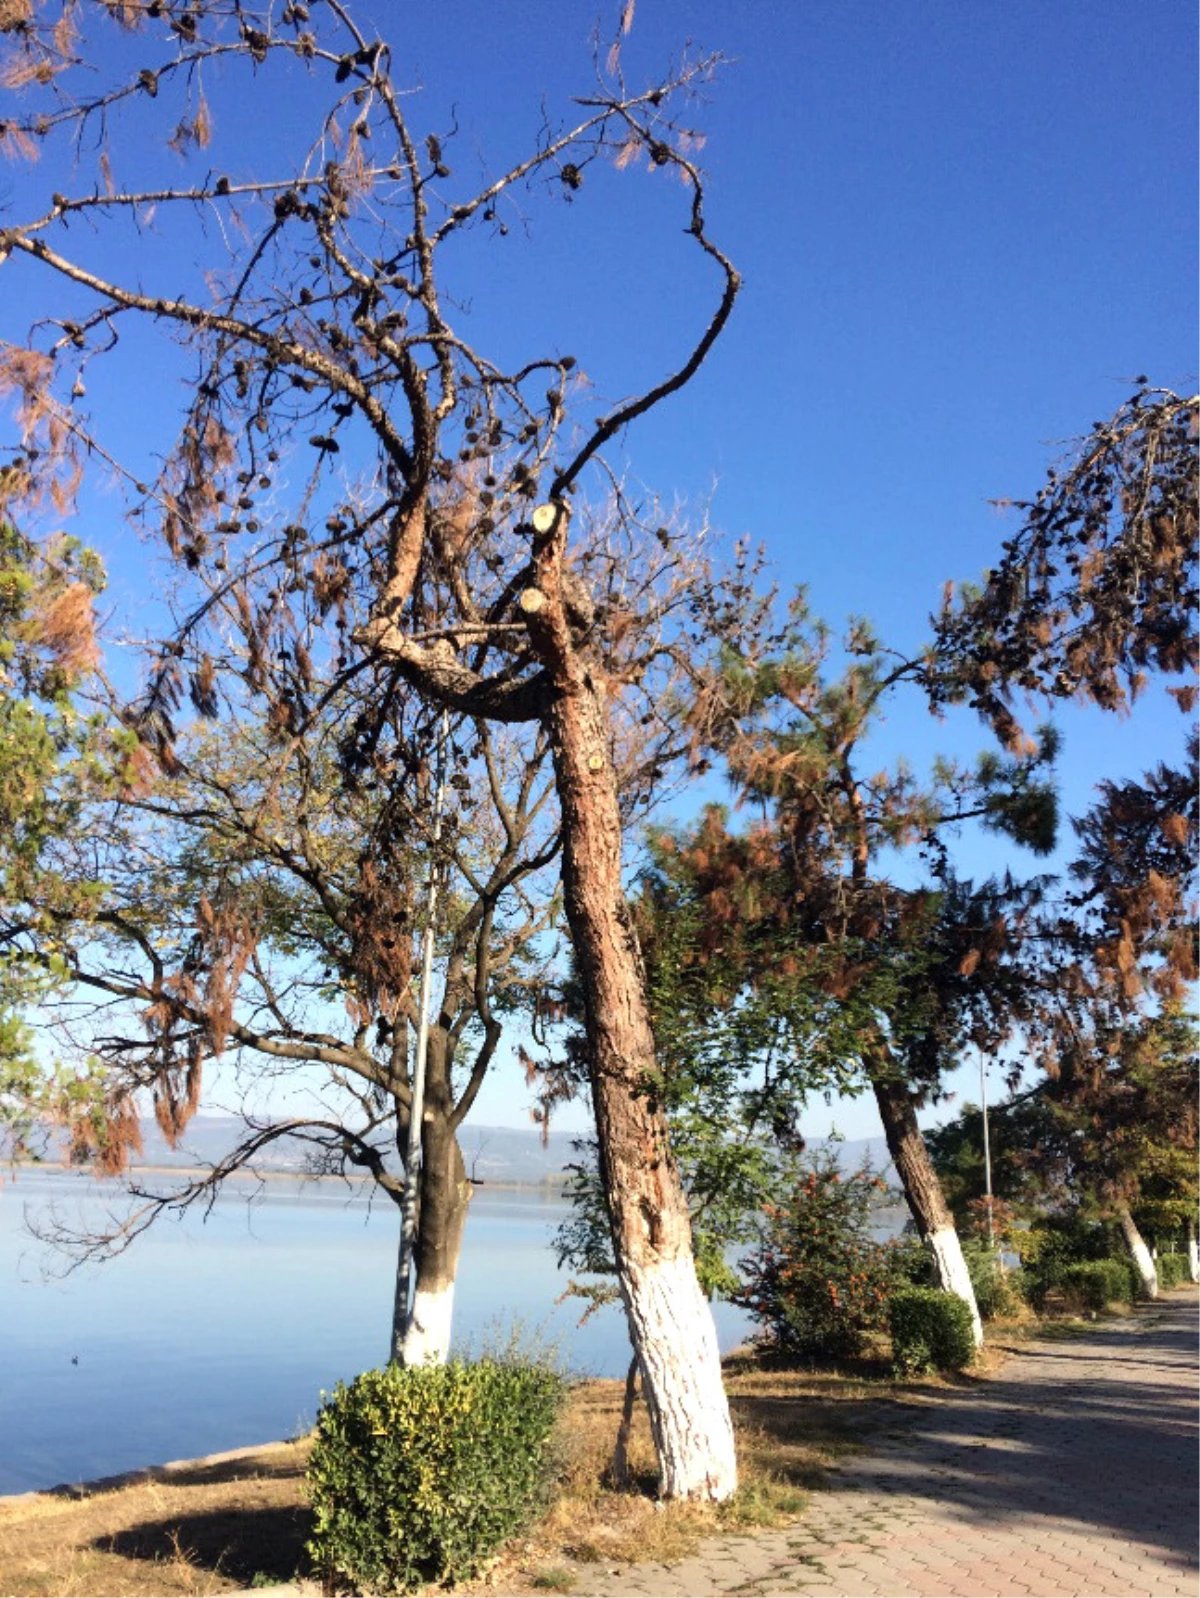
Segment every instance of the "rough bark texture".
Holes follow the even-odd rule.
[[[1157,1272],[1152,1256],[1127,1206],[1121,1205],[1117,1213],[1118,1219],[1126,1245],[1140,1277],[1146,1298],[1156,1299],[1159,1291]]]
[[[941,1186],[917,1122],[911,1094],[902,1082],[879,1077],[873,1084],[887,1144],[918,1232],[933,1254],[939,1286],[962,1297],[970,1309],[976,1347],[983,1344],[982,1321],[951,1211],[945,1201]]]
[[[393,1324],[392,1358],[402,1364],[445,1363],[449,1350],[454,1291],[465,1226],[472,1192],[456,1137],[440,1116],[429,1110],[424,1124],[420,1211],[414,1252],[415,1286],[412,1309],[406,1323]]]
[[[604,679],[573,638],[561,588],[567,514],[561,509],[551,530],[534,545],[537,585],[546,602],[528,617],[530,635],[551,676],[551,697],[546,723],[554,761],[561,816],[564,901],[585,1002],[591,1083],[601,1170],[610,1213],[619,1281],[641,1370],[666,1497],[723,1500],[737,1489],[736,1455],[713,1318],[696,1277],[686,1196],[670,1150],[666,1115],[655,1093],[658,1071],[640,952],[623,891],[621,872],[622,829]]]
[[[657,1065],[640,956],[621,886],[620,820],[605,717],[598,695],[581,684],[581,691],[558,696],[551,715],[551,731],[563,816],[565,901],[587,1006],[592,1088],[602,1172],[612,1220],[621,1287],[642,1371],[666,1496],[723,1499],[736,1489],[735,1452],[714,1324],[695,1274],[687,1202],[670,1149],[665,1114],[654,1093]]]

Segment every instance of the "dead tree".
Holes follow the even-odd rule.
[[[117,464],[84,412],[87,368],[136,320],[180,338],[195,363],[186,417],[164,469],[130,472],[134,516],[161,537],[181,566],[181,616],[137,711],[137,735],[170,768],[183,659],[208,656],[215,596],[249,611],[248,633],[268,649],[297,608],[346,617],[330,667],[377,685],[403,684],[428,704],[477,723],[541,729],[553,761],[561,821],[563,892],[585,994],[592,1088],[621,1281],[646,1385],[666,1495],[724,1499],[737,1484],[733,1442],[711,1315],[695,1280],[686,1206],[655,1091],[656,1065],[640,958],[622,893],[619,755],[627,731],[666,726],[679,707],[661,694],[660,667],[694,649],[668,529],[645,526],[605,457],[628,427],[691,382],[726,325],[739,288],[737,271],[708,233],[696,137],[680,118],[716,63],[690,60],[640,94],[629,91],[613,56],[567,126],[543,125],[527,157],[455,195],[447,135],[415,135],[389,44],[359,27],[345,4],[265,6],[256,12],[137,0],[121,7],[24,9],[10,32],[9,82],[23,84],[28,102],[3,127],[8,148],[71,153],[48,203],[0,233],[6,278],[17,271],[46,313],[23,342],[0,350],[3,379],[18,391],[25,435],[15,469],[64,494],[87,452]],[[684,202],[683,246],[716,281],[713,308],[670,372],[636,396],[603,409],[573,377],[571,356],[535,356],[513,370],[487,359],[451,321],[455,246],[465,234],[499,243],[522,195],[550,187],[572,197],[634,166]],[[281,173],[248,172],[245,150],[223,144],[222,109],[236,93],[278,94],[288,72],[304,81],[308,150]],[[151,100],[194,177],[136,183],[140,145],[122,138],[122,116]],[[597,585],[575,531],[588,482],[601,485],[615,580]],[[203,279],[155,259],[157,237],[193,242],[211,269]],[[116,19],[130,30],[98,56],[73,31]],[[238,661],[240,692],[263,695],[260,648]],[[306,711],[300,695],[275,708],[283,728]],[[195,572],[210,580],[192,609],[182,599]],[[153,212],[157,236],[138,233]]]

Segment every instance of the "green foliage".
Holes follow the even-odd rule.
[[[1075,1262],[1065,1268],[1062,1278],[1062,1289],[1069,1303],[1088,1312],[1101,1312],[1111,1304],[1119,1302],[1132,1302],[1137,1295],[1136,1277],[1129,1261],[1117,1257]]]
[[[969,1237],[963,1240],[963,1252],[980,1314],[986,1320],[999,1318],[1016,1313],[1023,1302],[1022,1274],[1004,1270],[995,1250],[983,1239]]]
[[[936,1285],[936,1272],[934,1258],[930,1249],[915,1235],[909,1234],[891,1245],[889,1260],[894,1288],[915,1287],[932,1287]]]
[[[764,1234],[758,1248],[741,1264],[746,1284],[733,1300],[755,1315],[770,1345],[786,1354],[811,1358],[843,1358],[857,1353],[870,1333],[884,1326],[892,1278],[891,1251],[870,1237],[871,1208],[885,1184],[866,1166],[851,1174],[840,1173],[834,1154],[824,1151],[799,1173],[786,1200],[766,1208]]]
[[[1190,1267],[1188,1257],[1179,1254],[1167,1253],[1159,1256],[1156,1262],[1157,1271],[1160,1287],[1164,1289],[1176,1287],[1190,1280]]]
[[[932,1288],[909,1288],[893,1293],[889,1307],[889,1319],[893,1349],[893,1362],[898,1374],[908,1375],[931,1371],[959,1372],[972,1363],[975,1352],[971,1315],[966,1302],[955,1294]]]
[[[551,1440],[566,1390],[561,1374],[547,1366],[485,1360],[406,1369],[395,1366],[364,1373],[347,1387],[341,1383],[321,1410],[307,1474],[315,1525],[307,1551],[326,1588],[388,1593],[469,1578],[489,1555],[528,1521],[542,1499],[552,1465]]]
[[[1063,1214],[1039,1216],[1022,1236],[1021,1253],[1030,1299],[1036,1308],[1041,1308],[1050,1292],[1063,1287],[1067,1272],[1074,1264],[1111,1257],[1114,1240],[1112,1226],[1074,1211]]]
[[[98,557],[70,537],[36,542],[17,531],[0,513],[0,1152],[9,1157],[37,1156],[49,1121],[75,1111],[86,1112],[100,1103],[96,1077],[64,1075],[40,1056],[25,1014],[64,986],[70,973],[61,938],[64,926],[94,904],[98,885],[84,878],[67,885],[50,853],[77,838],[81,811],[90,798],[112,791],[127,763],[128,734],[87,710],[78,697],[98,662],[92,605],[105,583]]]

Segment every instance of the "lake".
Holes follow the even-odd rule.
[[[44,1275],[57,1261],[25,1228],[25,1217],[53,1204],[63,1216],[96,1213],[104,1191],[75,1172],[23,1172],[0,1185],[0,1493],[19,1492],[293,1436],[312,1425],[322,1392],[387,1358],[399,1220],[394,1206],[371,1205],[339,1184],[273,1180],[253,1203],[230,1187],[204,1221],[198,1213],[160,1221],[118,1258],[55,1280]],[[474,1344],[513,1319],[556,1342],[570,1368],[584,1374],[623,1376],[630,1356],[623,1314],[613,1305],[579,1326],[580,1302],[555,1306],[567,1280],[557,1269],[549,1242],[567,1206],[536,1191],[478,1189],[468,1222],[456,1302],[456,1346]],[[745,1339],[751,1322],[738,1311],[718,1304],[714,1307],[723,1351]]]

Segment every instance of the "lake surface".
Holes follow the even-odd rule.
[[[372,1207],[339,1184],[273,1181],[252,1204],[230,1188],[203,1222],[199,1214],[160,1221],[118,1258],[57,1280],[44,1274],[62,1264],[28,1233],[24,1221],[53,1205],[64,1218],[97,1213],[103,1191],[75,1173],[24,1172],[0,1184],[0,1493],[19,1492],[292,1436],[311,1426],[323,1391],[387,1358],[399,1222],[394,1205]],[[539,1193],[478,1189],[467,1227],[456,1302],[456,1345],[474,1344],[515,1319],[556,1343],[569,1366],[580,1373],[622,1376],[630,1358],[623,1314],[613,1305],[579,1326],[580,1301],[554,1304],[567,1284],[549,1244],[567,1206]],[[714,1307],[723,1351],[745,1339],[751,1323],[738,1311],[718,1304]]]

